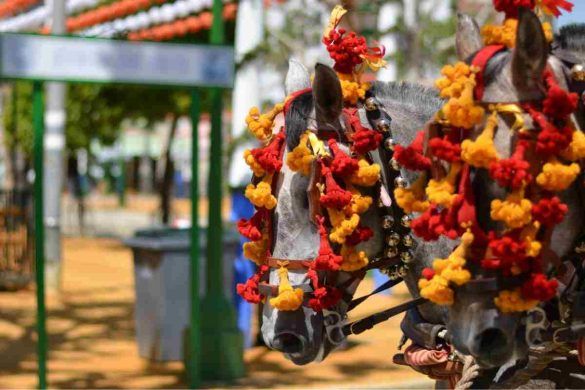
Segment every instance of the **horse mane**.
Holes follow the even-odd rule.
[[[418,84],[407,82],[381,82],[377,81],[372,84],[371,90],[373,94],[384,102],[391,101],[399,105],[413,115],[413,119],[416,118],[424,123],[436,113],[442,106],[444,102],[439,96],[436,89]]]
[[[555,41],[561,49],[576,52],[585,53],[585,23],[575,23],[564,26],[560,29],[559,33],[555,35]]]
[[[307,130],[310,116],[313,110],[313,95],[311,91],[299,95],[291,102],[288,110],[285,115],[286,133],[286,143],[289,150],[294,149],[299,144],[301,135]]]
[[[410,119],[408,123],[417,128],[408,130],[418,130],[440,109],[444,102],[438,95],[438,93],[434,88],[426,87],[422,85],[406,82],[373,82],[371,88],[372,93],[380,99],[383,103],[392,102],[393,107],[399,105],[401,109]],[[301,135],[307,130],[309,120],[314,108],[314,99],[311,91],[298,95],[291,103],[285,117],[286,129],[286,141],[288,149],[292,150],[299,144]]]

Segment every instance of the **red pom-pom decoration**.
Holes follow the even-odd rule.
[[[460,162],[461,149],[460,145],[453,143],[445,137],[444,139],[438,138],[434,138],[429,141],[429,146],[433,155],[439,159],[452,163]]]
[[[263,148],[259,148],[251,150],[251,154],[259,165],[270,174],[281,170],[282,164],[282,154],[285,138],[285,132],[281,132],[277,134],[269,145]]]
[[[535,0],[495,0],[493,1],[495,9],[499,12],[503,12],[506,14],[506,18],[518,18],[518,11],[520,7],[525,7],[530,9],[534,9],[535,5]]]
[[[558,286],[558,281],[555,279],[548,279],[545,275],[541,273],[532,274],[530,279],[524,283],[521,290],[523,298],[528,299],[542,301],[547,301],[553,298],[556,294]]]
[[[412,221],[411,226],[412,230],[417,236],[422,238],[426,241],[436,241],[442,236],[447,236],[448,238],[455,239],[459,237],[462,231],[459,226],[457,217],[458,211],[462,202],[462,198],[459,196],[454,202],[452,208],[439,211],[439,208],[435,204],[417,218]]]
[[[326,286],[315,289],[312,294],[313,297],[309,299],[308,305],[314,310],[318,312],[330,308],[338,303],[342,297],[342,293],[339,289],[332,287]]]
[[[333,173],[339,177],[348,177],[354,173],[359,169],[359,165],[357,160],[350,157],[345,153],[341,150],[336,140],[330,139],[328,143],[331,150],[333,152],[334,158],[331,163],[331,169]]]
[[[240,234],[245,237],[252,241],[259,241],[262,237],[262,231],[263,222],[267,220],[270,214],[268,210],[263,208],[259,208],[256,212],[250,219],[251,220],[242,219],[237,223],[237,227]]]
[[[543,112],[548,116],[560,120],[565,120],[577,109],[579,98],[577,94],[568,92],[557,85],[551,86],[543,103]]]
[[[250,303],[257,304],[264,300],[265,297],[259,292],[259,284],[261,279],[264,275],[270,268],[266,265],[261,265],[256,274],[247,280],[245,284],[241,284],[241,283],[236,286],[237,293],[245,300]]]
[[[568,211],[568,206],[561,202],[560,198],[555,196],[553,197],[540,199],[537,204],[533,204],[532,213],[533,218],[545,226],[549,227],[561,223]]]
[[[431,268],[424,268],[422,272],[422,275],[425,279],[430,281],[434,276],[435,275],[435,271]]]
[[[415,171],[424,171],[430,169],[431,165],[431,160],[423,155],[423,147],[425,134],[424,131],[420,131],[411,145],[406,147],[399,145],[395,146],[394,158],[403,168]]]
[[[318,254],[313,264],[313,268],[317,270],[335,271],[339,270],[341,264],[343,260],[342,256],[340,256],[334,253],[329,242],[327,230],[325,229],[324,222],[324,217],[318,215],[317,220],[319,225],[320,241],[320,246]]]
[[[359,130],[352,135],[353,145],[353,149],[358,155],[363,155],[378,148],[382,139],[382,135],[378,132],[361,126]]]
[[[326,167],[323,163],[322,168],[322,172],[325,179],[325,193],[321,195],[320,202],[323,207],[341,210],[351,203],[352,195],[350,191],[345,190],[338,185],[334,178],[330,168]]]
[[[356,246],[363,242],[370,240],[374,235],[373,231],[369,227],[365,227],[360,225],[355,229],[353,233],[346,238],[346,244],[350,246]]]
[[[530,169],[530,164],[524,160],[524,154],[526,149],[526,145],[524,141],[519,141],[516,147],[516,151],[511,158],[498,160],[492,163],[489,170],[491,178],[495,180],[500,186],[514,190],[517,190],[521,188],[532,180],[532,176],[529,171]]]

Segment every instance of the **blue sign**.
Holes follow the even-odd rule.
[[[232,88],[234,79],[234,55],[232,47],[201,45],[126,41],[88,38],[14,34],[0,34],[0,77],[8,79],[28,79],[46,81],[95,82],[104,83],[147,84],[193,87],[213,87]]]

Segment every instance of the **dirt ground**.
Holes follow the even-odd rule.
[[[117,239],[66,238],[64,244],[64,259],[62,293],[47,296],[50,347],[48,368],[50,388],[186,388],[186,384],[182,363],[153,364],[139,357],[135,341],[133,309],[134,293],[131,254]],[[324,363],[297,367],[277,353],[260,347],[253,348],[245,352],[247,376],[229,387],[248,388],[305,388],[309,387],[352,388],[430,388],[432,383],[413,371],[392,364],[391,359],[400,337],[399,324],[400,318],[396,318],[360,336],[351,338],[349,349],[332,354]],[[16,293],[0,292],[0,388],[32,388],[36,386],[35,301],[33,289]],[[402,288],[389,297],[376,297],[356,313],[358,317],[396,303],[408,296]],[[207,384],[207,387],[228,387],[227,384]],[[372,285],[365,281],[362,293]]]

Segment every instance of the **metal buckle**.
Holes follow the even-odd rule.
[[[325,309],[323,311],[323,315],[326,334],[328,339],[331,344],[337,346],[341,344],[345,339],[343,331],[343,327],[345,326],[345,321],[338,312]]]
[[[529,347],[536,347],[542,344],[544,340],[541,333],[546,330],[547,330],[550,325],[545,312],[542,308],[537,307],[527,312],[526,323],[526,329],[525,338],[526,342]]]

